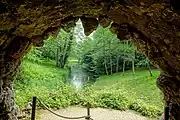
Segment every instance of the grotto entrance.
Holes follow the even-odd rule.
[[[13,78],[16,73],[17,69],[20,64],[21,59],[28,51],[31,45],[38,46],[42,45],[44,38],[50,34],[55,33],[59,28],[68,27],[65,25],[74,25],[77,18],[81,18],[86,34],[90,34],[100,23],[104,27],[108,26],[112,22],[111,30],[122,40],[131,38],[138,50],[146,54],[148,58],[162,70],[162,73],[157,80],[157,84],[164,94],[165,103],[170,106],[170,120],[180,120],[180,109],[179,105],[180,101],[179,97],[180,91],[180,58],[179,60],[180,50],[179,48],[180,44],[179,40],[180,34],[180,17],[178,11],[178,0],[158,0],[160,1],[152,0],[105,0],[74,0],[70,1],[66,0],[35,0],[31,1],[23,0],[1,0],[0,3],[0,113],[1,117],[0,120],[15,120],[16,116],[14,100],[14,95],[12,86],[13,82]]]

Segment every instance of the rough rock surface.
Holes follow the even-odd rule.
[[[0,0],[0,120],[15,120],[16,118],[14,106],[14,97],[12,85],[13,77],[20,63],[21,58],[27,53],[31,45],[39,46],[43,44],[43,39],[50,34],[55,33],[60,28],[67,28],[74,25],[78,18],[81,18],[87,36],[89,34],[97,27],[98,23],[105,27],[109,25],[109,23],[113,22],[111,29],[121,40],[124,39],[131,38],[138,49],[140,51],[146,54],[150,60],[162,70],[162,75],[158,78],[157,83],[164,94],[165,103],[171,107],[170,112],[171,120],[180,120],[180,99],[179,95],[180,87],[180,46],[180,17],[178,9],[180,4],[178,0],[30,0]]]

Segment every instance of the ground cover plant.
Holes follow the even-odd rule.
[[[129,109],[137,111],[143,115],[151,117],[155,117],[159,116],[162,112],[163,106],[161,99],[160,91],[156,88],[155,84],[155,80],[160,71],[156,70],[152,70],[153,76],[154,77],[150,77],[148,70],[136,70],[136,75],[133,74],[132,71],[128,71],[123,74],[123,73],[114,74],[110,76],[105,75],[100,77],[95,83],[83,87],[78,89],[70,85],[65,82],[68,72],[68,70],[55,67],[55,61],[43,59],[36,60],[36,62],[31,59],[25,59],[22,64],[21,69],[23,69],[20,74],[15,80],[16,100],[18,105],[22,108],[26,106],[28,102],[30,102],[33,96],[37,96],[41,98],[49,107],[54,109],[58,109],[74,105],[78,105],[85,106],[88,101],[91,105],[91,107],[99,107],[116,109],[121,110],[125,110]],[[42,106],[38,104],[39,108],[42,108]]]

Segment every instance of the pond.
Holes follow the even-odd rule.
[[[67,82],[72,85],[76,87],[76,88],[80,88],[88,84],[89,80],[89,77],[86,72],[81,65],[77,64],[74,64],[73,66],[72,64],[69,75]]]

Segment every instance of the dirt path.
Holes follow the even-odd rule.
[[[93,119],[94,120],[151,120],[147,118],[136,113],[132,111],[125,111],[113,110],[98,108],[92,108],[91,111],[91,115]],[[88,114],[86,112],[86,108],[76,107],[68,107],[70,108],[62,109],[57,111],[53,111],[62,115],[69,116],[80,116]],[[68,119],[63,119],[56,116],[52,114],[45,110],[41,110],[40,113],[41,113],[40,118],[40,120],[66,120]],[[79,120],[83,120],[85,119],[81,119]]]

